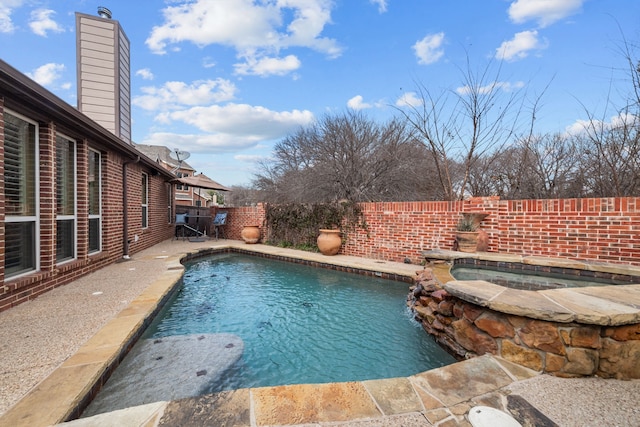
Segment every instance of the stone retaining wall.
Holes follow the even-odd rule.
[[[547,321],[503,313],[465,301],[450,294],[437,283],[430,269],[424,268],[418,275],[407,302],[426,331],[435,337],[438,342],[460,358],[468,358],[490,353],[531,369],[562,377],[599,376],[605,378],[640,379],[640,323],[618,326],[608,326],[585,324],[575,322],[567,323]]]

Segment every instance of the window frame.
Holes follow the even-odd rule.
[[[180,183],[176,183],[176,190],[178,191],[185,192],[189,192],[189,185]],[[191,176],[189,174],[189,173],[179,171],[175,173],[178,178],[183,178]]]
[[[41,226],[40,213],[40,171],[38,165],[40,140],[39,142],[40,127],[38,122],[27,117],[12,110],[5,108],[3,114],[3,120],[5,128],[4,148],[5,152],[5,163],[6,161],[6,145],[7,141],[6,132],[6,116],[9,115],[25,122],[33,126],[34,136],[34,162],[33,166],[34,176],[34,215],[5,215],[4,220],[5,224],[20,223],[29,223],[33,224],[33,265],[28,268],[11,273],[8,273],[6,263],[7,255],[6,240],[5,243],[5,271],[5,279],[16,279],[33,273],[40,270],[41,266],[40,248],[41,244],[40,231]],[[24,177],[24,173],[22,170],[19,176]],[[6,205],[6,185],[5,187],[5,207]]]
[[[56,264],[58,265],[73,261],[77,259],[78,249],[78,217],[77,213],[78,201],[78,181],[77,177],[78,169],[77,147],[78,145],[76,140],[61,133],[56,133],[55,137],[56,153],[56,188],[55,192],[56,204],[56,242],[57,244],[60,231],[60,222],[72,222],[71,239],[72,246],[71,253],[63,258],[61,258],[56,243]],[[59,137],[67,142],[73,149],[71,164],[73,168],[72,178],[73,208],[73,214],[59,214],[58,209],[60,201],[59,196],[59,186],[62,180],[58,174],[58,149]],[[63,185],[69,185],[66,181]]]
[[[170,183],[166,183],[165,186],[167,193],[167,214],[168,224],[172,224],[174,220],[173,216],[174,190],[174,185]]]
[[[149,214],[148,216],[149,207],[148,203],[149,199],[149,176],[146,172],[142,172],[141,193],[141,221],[142,229],[147,229],[149,226]]]
[[[102,205],[103,201],[102,194],[102,152],[89,148],[88,152],[87,165],[88,175],[87,179],[88,211],[88,223],[87,236],[88,234],[87,250],[89,254],[93,254],[102,252],[103,237],[102,228]],[[92,191],[89,186],[89,182],[91,166],[91,154],[97,155],[97,169],[95,173],[95,178],[98,184],[96,190],[98,194],[98,214],[91,214],[91,201]],[[92,220],[98,220],[97,234],[98,244],[97,249],[91,249],[91,237],[90,233]]]

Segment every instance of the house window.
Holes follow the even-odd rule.
[[[38,182],[39,178],[37,169],[38,137],[38,125],[34,122],[5,110],[3,115],[5,136],[4,143],[4,186],[5,208],[5,277],[12,277],[39,269],[39,259],[36,255],[39,249],[38,192]]]
[[[148,175],[144,173],[142,175],[142,214],[142,228],[148,228]]]
[[[89,149],[88,160],[88,194],[89,210],[88,214],[89,226],[88,235],[89,245],[88,249],[89,253],[93,253],[101,251],[101,172],[101,153]]]
[[[61,262],[71,260],[76,258],[76,164],[76,142],[61,135],[56,135],[56,261]]]
[[[181,184],[179,183],[176,185],[176,189],[180,191],[187,191],[189,190],[189,186],[185,184]],[[189,177],[189,174],[187,173],[177,172],[177,177],[180,178]]]
[[[173,212],[172,208],[173,202],[173,185],[168,183],[164,185],[166,186],[167,199],[167,216],[168,214],[167,220],[170,225],[173,221],[173,216],[172,212]]]

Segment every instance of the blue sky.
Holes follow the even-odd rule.
[[[403,101],[411,101],[418,82],[434,93],[461,88],[467,57],[474,68],[483,69],[490,60],[501,64],[498,87],[508,91],[518,87],[534,98],[545,90],[538,119],[539,131],[563,132],[586,118],[585,109],[611,121],[614,111],[605,110],[607,97],[629,87],[622,69],[626,64],[619,51],[623,34],[629,42],[640,43],[640,2],[636,0],[214,0],[125,1],[121,0],[0,0],[0,58],[23,72],[75,107],[76,103],[75,12],[97,15],[97,6],[109,7],[131,41],[133,138],[136,143],[162,145],[191,152],[190,165],[225,185],[249,184],[258,161],[269,157],[275,141],[326,114],[339,114],[352,109],[361,110],[373,119],[383,121],[398,113]]]

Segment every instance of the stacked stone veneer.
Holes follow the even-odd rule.
[[[438,342],[460,358],[468,358],[490,353],[531,369],[563,377],[589,376],[596,375],[606,378],[631,379],[640,379],[640,323],[615,326],[547,321],[528,317],[504,313],[465,301],[452,295],[438,284],[429,268],[420,272],[408,298],[408,303],[425,330],[434,336]]]

